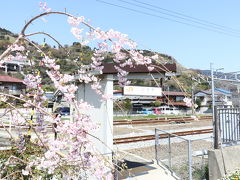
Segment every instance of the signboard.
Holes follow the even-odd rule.
[[[131,95],[148,96],[162,96],[162,88],[158,87],[150,87],[134,86],[124,86],[123,90],[123,94],[126,95]]]

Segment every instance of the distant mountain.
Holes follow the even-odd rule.
[[[0,28],[0,34],[1,36],[5,36],[9,35],[10,36],[17,37],[17,34],[12,33],[12,32],[3,28]]]
[[[217,71],[216,73],[214,70],[214,78],[219,79],[227,80],[240,81],[240,72],[236,72],[230,73],[221,72]],[[211,70],[195,70],[197,71],[203,75],[206,76],[211,77]]]

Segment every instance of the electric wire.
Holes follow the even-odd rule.
[[[212,28],[201,26],[195,24],[184,22],[174,19],[162,16],[161,16],[154,14],[139,10],[134,9],[124,6],[116,4],[111,3],[101,0],[95,0],[101,3],[107,4],[113,6],[128,10],[142,14],[163,19],[174,22],[181,24],[182,24],[193,27],[206,30],[209,31],[230,36],[240,38],[240,35],[234,34],[230,32],[228,32],[215,28],[212,27]]]
[[[197,18],[181,13],[180,12],[174,11],[167,9],[154,5],[147,3],[136,0],[131,0],[138,3],[143,4],[147,6],[152,7],[156,9],[159,9],[163,11],[171,13],[177,15],[190,19],[200,22],[215,26],[219,28],[221,28],[234,32],[240,33],[240,30],[238,29],[236,29],[229,27],[217,24],[206,20]]]
[[[226,28],[224,28],[220,26],[212,25],[212,23],[208,23],[199,21],[200,20],[196,20],[193,18],[189,18],[178,16],[180,15],[171,14],[150,8],[136,4],[123,0],[119,0],[117,1],[123,2],[127,4],[131,5],[145,9],[160,13],[161,14],[162,14],[173,17],[179,19],[187,21],[201,25],[209,27],[209,28],[218,29],[222,31],[226,31],[224,32],[230,31],[227,33],[234,33],[232,34],[240,33],[239,31],[237,32],[225,27]]]

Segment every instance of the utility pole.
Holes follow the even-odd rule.
[[[215,112],[215,100],[214,85],[214,74],[213,67],[213,63],[210,63],[211,77],[211,82],[212,98],[212,119],[213,129],[213,133],[214,147],[216,143],[216,131],[217,133],[216,129],[216,125]]]
[[[215,93],[214,88],[215,90],[214,83],[214,76],[213,63],[210,63],[211,74],[211,78],[212,82],[211,80],[212,92],[212,112],[213,122],[212,120],[213,124],[213,130],[214,144],[214,148],[217,149],[219,148],[219,138],[218,140],[219,132],[219,124],[218,120],[219,121],[216,114],[217,114],[217,108],[215,106]],[[218,70],[222,70],[224,68],[219,68],[221,69],[216,69],[216,73]]]
[[[214,110],[215,104],[215,100],[214,85],[214,80],[213,67],[213,63],[210,63],[211,77],[211,83],[212,97],[212,113],[213,123],[215,118],[214,116],[215,116]]]
[[[167,98],[168,102],[168,108],[169,106],[169,100],[170,102],[169,97],[169,85],[167,89],[168,91],[168,100]]]
[[[195,106],[194,108],[195,104],[194,94],[194,90],[195,86],[193,85],[191,89],[192,93],[191,97],[192,95],[192,115],[195,115]]]

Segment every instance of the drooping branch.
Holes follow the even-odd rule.
[[[22,40],[23,35],[19,35],[18,37],[13,44],[6,49],[0,56],[0,60],[1,60],[5,57],[11,52],[12,48],[13,45],[18,43],[20,40],[21,38]]]
[[[76,17],[68,13],[57,11],[49,11],[51,12],[46,12],[38,15],[29,20],[25,25],[21,31],[18,37],[13,44],[13,45],[18,43],[21,39],[27,37],[25,36],[29,36],[34,34],[36,33],[26,34],[25,33],[29,25],[31,24],[36,20],[41,17],[46,16],[52,14],[57,14],[64,15],[70,17],[76,18]],[[0,56],[0,60],[1,60],[5,57],[11,52],[12,46],[9,46]],[[95,30],[95,28],[88,23],[83,21],[82,24],[83,24],[89,27],[90,29]],[[46,33],[41,33],[44,34],[48,36],[52,39],[59,44],[59,42],[54,38],[48,34]]]
[[[1,93],[0,91],[0,96],[4,96],[12,98],[17,100],[22,101],[32,106],[38,108],[36,109],[41,110],[39,111],[50,116],[51,116],[53,115],[42,108],[38,106],[37,107],[34,103],[28,102],[26,102],[28,101],[22,98],[20,98],[16,96],[4,93]]]
[[[49,11],[51,12],[46,12],[38,15],[34,17],[26,23],[22,30],[20,34],[23,34],[21,35],[25,36],[25,32],[29,25],[34,21],[39,18],[43,16],[46,16],[50,14],[57,14],[64,15],[66,16],[75,18],[75,16],[68,13],[57,11]],[[95,30],[95,28],[88,23],[87,23],[83,21],[82,23],[87,26],[91,29]]]
[[[43,34],[47,36],[57,43],[61,48],[65,49],[56,38],[55,38],[49,34],[44,32],[36,32],[34,33],[26,34],[25,37],[32,36],[38,34]]]

